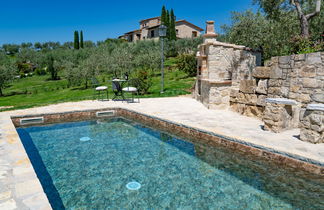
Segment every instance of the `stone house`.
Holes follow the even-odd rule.
[[[145,19],[140,21],[140,27],[139,29],[128,32],[118,38],[120,38],[125,39],[130,42],[139,41],[137,40],[155,39],[159,39],[158,29],[161,23],[161,21],[160,17],[153,17],[155,18],[151,18]],[[192,38],[200,36],[203,29],[185,20],[180,20],[176,21],[176,28],[177,38]]]

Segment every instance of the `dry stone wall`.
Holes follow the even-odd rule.
[[[239,88],[233,87],[230,96],[230,101],[231,109],[247,116],[262,118],[262,115],[264,111],[265,105],[265,100],[268,96],[268,85],[270,77],[270,67],[255,67],[252,72],[251,79],[247,79],[239,80]]]
[[[312,53],[308,54],[296,55],[277,57],[272,58],[270,63],[271,69],[270,76],[268,93],[269,97],[282,97],[286,98],[293,99],[301,103],[304,108],[310,103],[324,103],[324,52],[319,52],[317,53]]]
[[[247,80],[241,80],[240,83],[239,88],[235,88],[231,93],[230,99],[231,107],[233,110],[248,116],[255,116],[261,118],[265,107],[265,98],[282,98],[293,99],[300,103],[304,112],[307,105],[311,103],[324,103],[324,52],[307,54],[275,57],[264,67],[257,67],[253,70],[251,79]]]

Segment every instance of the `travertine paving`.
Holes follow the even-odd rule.
[[[190,126],[223,135],[236,138],[251,144],[277,151],[284,154],[288,154],[292,156],[297,156],[317,162],[324,165],[324,144],[313,144],[301,141],[295,137],[299,135],[299,129],[295,129],[279,133],[272,133],[261,129],[263,124],[260,120],[239,115],[240,114],[227,110],[209,110],[200,103],[189,97],[173,97],[167,98],[141,99],[141,103],[129,103],[117,101],[87,101],[63,103],[49,106],[0,113],[0,210],[5,209],[49,209],[51,208],[24,149],[22,144],[10,119],[10,116],[19,115],[26,115],[63,112],[78,110],[83,110],[116,107],[121,107]]]

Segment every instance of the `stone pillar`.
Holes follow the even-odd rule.
[[[296,101],[284,98],[266,98],[265,100],[266,104],[265,109],[263,115],[264,129],[272,131],[276,133],[282,132],[282,131],[298,127],[299,120],[300,106]]]
[[[216,37],[218,36],[215,32],[214,25],[214,21],[206,21],[206,32],[203,36],[204,40],[204,44],[208,43],[212,43],[216,41]]]
[[[300,127],[301,127],[300,138],[302,141],[305,141],[313,143],[324,143],[324,104],[309,104],[306,109],[305,113],[304,114],[301,118]]]

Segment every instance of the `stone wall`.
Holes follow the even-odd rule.
[[[239,85],[238,87],[232,87],[230,98],[231,109],[247,116],[257,117],[261,118],[264,110],[265,104],[265,100],[268,96],[268,86],[270,75],[270,67],[257,67],[253,69],[250,79],[243,79],[238,81]]]
[[[240,80],[239,88],[233,87],[230,100],[231,108],[235,111],[248,116],[255,116],[261,118],[265,107],[264,98],[282,98],[293,99],[300,103],[303,111],[305,111],[305,107],[310,103],[324,103],[324,52],[318,52],[309,54],[273,57],[266,67],[255,67],[252,72],[252,78],[247,80]]]
[[[293,99],[301,103],[304,108],[310,103],[324,103],[324,52],[319,52],[315,53],[288,56],[276,57],[272,58],[269,65],[271,68],[270,76],[268,93],[269,97],[282,97],[286,98]]]

